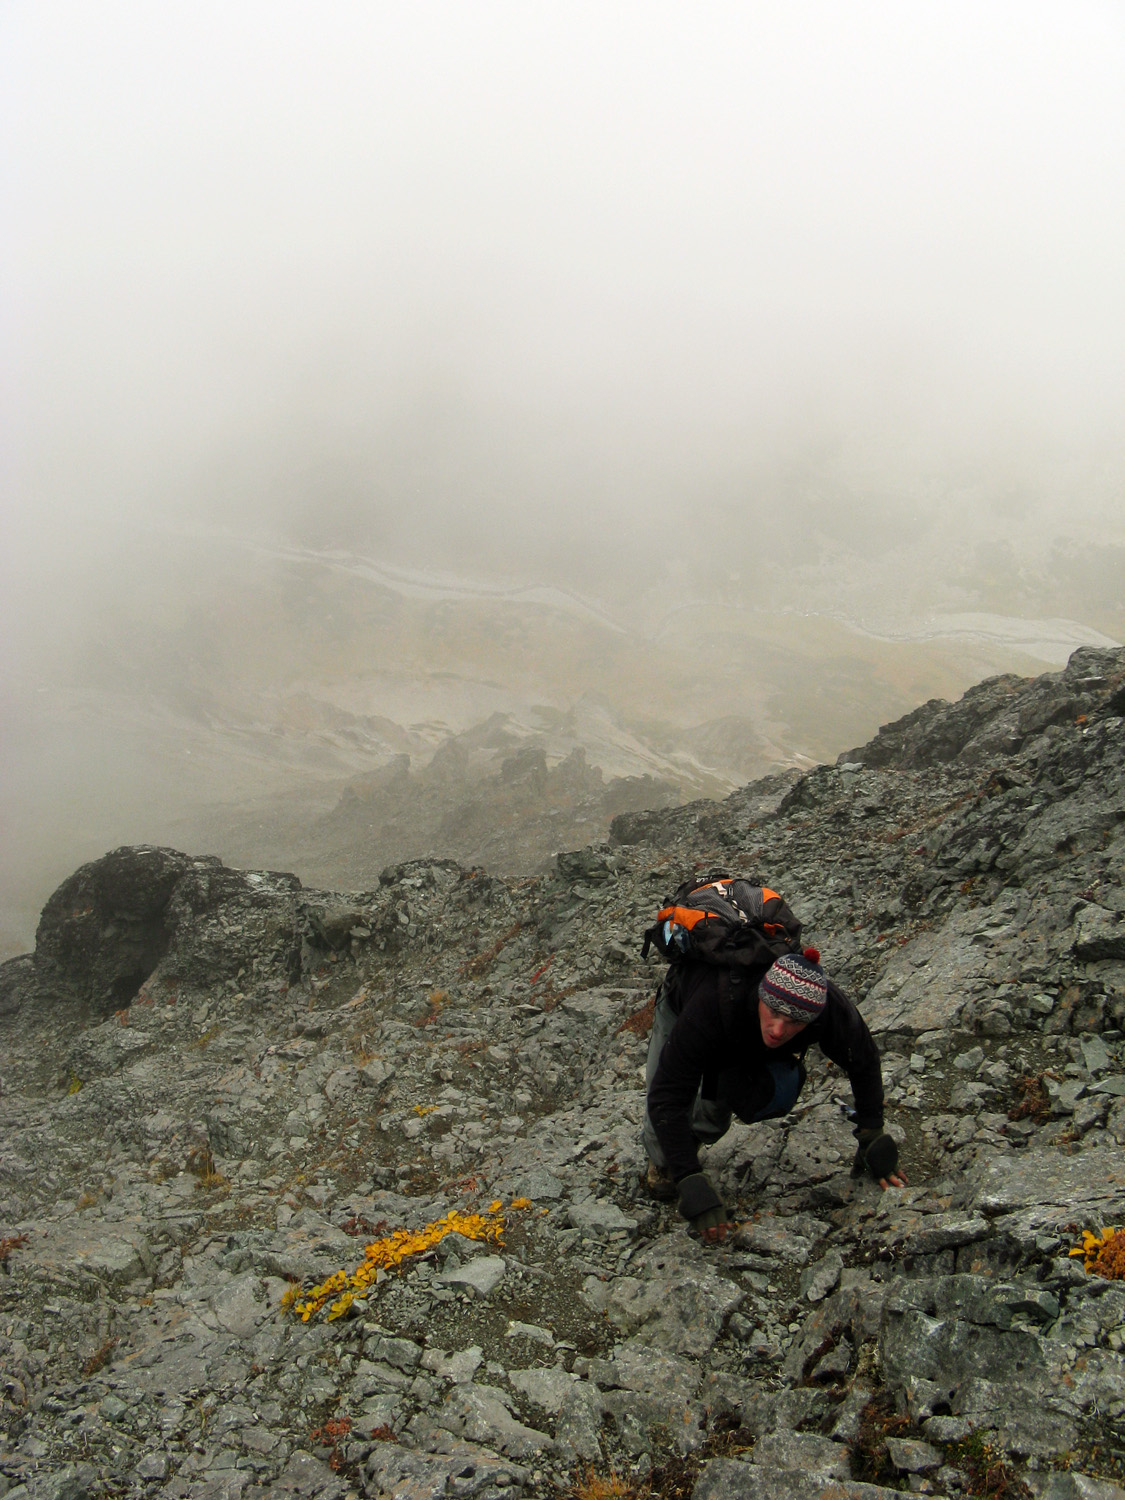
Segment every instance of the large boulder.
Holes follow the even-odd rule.
[[[299,971],[302,919],[298,898],[301,887],[296,875],[232,871],[214,856],[190,856],[168,848],[136,846],[120,848],[81,867],[62,884],[45,904],[37,930],[34,967],[37,990],[43,1002],[75,1002],[99,1016],[129,1006],[150,980],[157,978],[170,985],[198,986],[237,978],[241,973],[292,980]]]

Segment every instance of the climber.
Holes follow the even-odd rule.
[[[883,1094],[879,1054],[869,1031],[852,1001],[829,979],[810,949],[807,954],[788,954],[774,962],[754,990],[753,977],[701,964],[689,965],[678,987],[665,986],[657,1000],[646,1068],[647,1096],[642,1138],[649,1161],[645,1184],[652,1196],[668,1199],[678,1195],[680,1211],[705,1242],[722,1241],[731,1227],[723,1201],[700,1166],[698,1147],[722,1138],[735,1116],[747,1123],[783,1116],[793,1108],[805,1080],[804,1055],[813,1042],[849,1075],[855,1106],[853,1117],[858,1147],[851,1175],[869,1171],[883,1189],[906,1186],[907,1177],[899,1168],[897,1144],[883,1129]]]

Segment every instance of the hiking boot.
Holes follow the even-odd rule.
[[[649,1161],[643,1184],[644,1188],[653,1197],[662,1201],[669,1201],[676,1196],[676,1190],[674,1182],[668,1170]]]

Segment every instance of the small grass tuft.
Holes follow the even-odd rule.
[[[570,1495],[569,1500],[639,1500],[638,1490],[626,1480],[622,1478],[612,1469],[608,1475],[597,1474],[589,1467],[585,1474],[576,1481]]]
[[[82,1368],[82,1372],[85,1377],[90,1377],[102,1369],[108,1362],[118,1341],[115,1337],[108,1337],[92,1355],[87,1359]]]
[[[210,1146],[201,1146],[192,1149],[187,1156],[186,1170],[197,1178],[197,1189],[209,1191],[230,1191],[230,1182],[216,1167]]]
[[[1032,1493],[1024,1481],[1020,1479],[1007,1455],[992,1439],[985,1434],[974,1432],[949,1450],[949,1459],[967,1476],[968,1484],[965,1493],[981,1500],[1032,1500]]]
[[[1050,1117],[1050,1099],[1045,1081],[1046,1073],[1022,1077],[1018,1080],[1016,1086],[1019,1096],[1018,1100],[1008,1112],[1008,1119],[1012,1121],[1029,1118],[1036,1124],[1043,1125]]]
[[[911,1426],[909,1417],[898,1413],[889,1392],[879,1391],[861,1412],[858,1433],[853,1445],[852,1452],[855,1477],[867,1483],[890,1485],[897,1481],[898,1473],[890,1458],[886,1438],[902,1436]]]

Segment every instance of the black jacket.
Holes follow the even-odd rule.
[[[674,1180],[701,1170],[689,1115],[697,1091],[727,1107],[741,1119],[749,1120],[770,1102],[774,1084],[768,1069],[770,1059],[801,1059],[812,1044],[849,1074],[859,1128],[883,1126],[883,1093],[879,1055],[870,1033],[853,1002],[829,980],[827,1004],[819,1017],[783,1047],[768,1049],[762,1038],[758,1015],[757,987],[760,975],[751,974],[731,986],[729,971],[695,964],[684,975],[681,1013],[664,1047],[647,1097],[649,1115]]]

